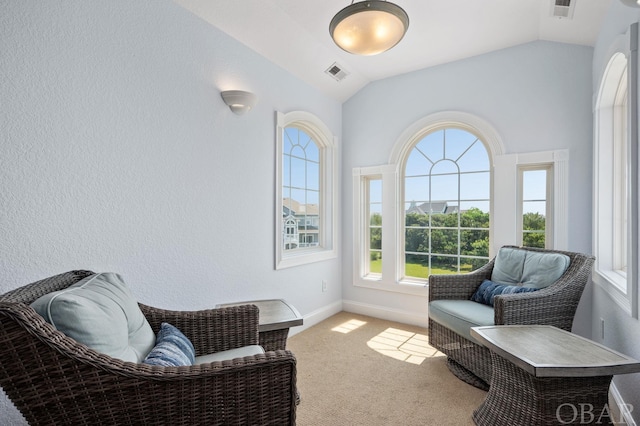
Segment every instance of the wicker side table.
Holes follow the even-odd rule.
[[[552,326],[534,325],[472,327],[471,335],[490,349],[493,367],[491,383],[486,399],[473,413],[473,420],[478,425],[504,426],[527,425],[533,426],[567,424],[611,424],[611,414],[608,408],[608,390],[613,375],[640,372],[640,362],[592,341]]]
[[[222,307],[244,305],[250,304],[255,305],[259,308],[259,343],[266,351],[285,350],[290,327],[302,325],[303,319],[296,309],[285,301],[281,299],[270,299],[268,300],[259,300],[234,303],[220,304],[216,307]]]

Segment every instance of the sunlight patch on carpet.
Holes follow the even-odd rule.
[[[369,347],[379,353],[401,361],[419,365],[427,358],[431,358],[443,356],[445,355],[428,344],[428,336],[395,328],[388,328],[371,339],[366,343]]]
[[[339,332],[345,334],[350,332],[366,324],[366,323],[367,322],[354,319],[352,319],[339,325],[331,329],[333,331]]]

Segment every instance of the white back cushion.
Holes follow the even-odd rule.
[[[114,273],[99,273],[86,278],[64,290],[47,294],[34,301],[31,306],[49,323],[68,336],[100,352],[125,361],[140,363],[155,345],[155,335],[132,294],[120,276]]]

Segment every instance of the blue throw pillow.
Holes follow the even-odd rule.
[[[470,300],[492,306],[494,306],[494,298],[496,295],[520,293],[525,292],[531,292],[539,289],[512,285],[507,285],[495,283],[489,280],[484,280],[480,286],[472,296]]]
[[[146,364],[162,366],[185,366],[194,364],[195,354],[195,350],[190,340],[178,329],[172,325],[167,323],[162,323],[156,339],[156,345],[142,362]]]

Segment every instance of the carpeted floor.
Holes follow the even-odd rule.
[[[484,400],[486,393],[461,381],[451,374],[446,366],[446,358],[428,344],[426,329],[349,313],[342,312],[290,338],[287,346],[297,357],[297,381],[301,399],[297,412],[297,424],[301,426],[324,426],[389,425],[398,426],[453,425],[457,426],[474,425],[471,417],[473,410]]]

